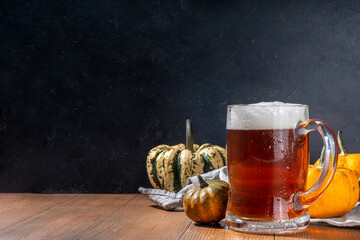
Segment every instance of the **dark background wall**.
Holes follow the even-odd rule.
[[[110,1],[106,0],[56,1],[45,0],[19,1],[1,1],[0,13],[0,192],[104,192],[117,193],[136,192],[139,186],[149,186],[145,168],[145,157],[151,148],[162,143],[175,144],[185,141],[185,118],[192,118],[196,143],[209,142],[225,146],[226,105],[236,103],[249,103],[275,100],[308,104],[310,108],[310,117],[325,119],[335,130],[342,129],[349,152],[360,152],[360,103],[360,1],[237,1],[193,0],[171,1]],[[321,147],[320,137],[312,135],[311,162],[317,158]]]

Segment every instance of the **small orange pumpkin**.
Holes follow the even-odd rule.
[[[184,212],[190,219],[198,223],[203,224],[215,223],[221,221],[225,217],[227,204],[228,194],[229,185],[225,181],[217,180],[209,180],[205,182],[202,177],[198,174],[199,185],[194,186],[188,190],[183,199]]]
[[[344,143],[342,137],[342,131],[338,131],[337,134],[337,139],[339,147],[340,152],[338,156],[338,160],[337,167],[342,167],[350,169],[354,171],[358,179],[358,183],[360,188],[360,153],[347,153],[347,151]],[[314,166],[318,165],[320,161],[320,159],[319,159],[315,162]],[[360,193],[359,196],[360,198]]]
[[[327,188],[323,193],[314,203],[310,205],[308,209],[311,217],[314,218],[321,218],[338,217],[346,214],[352,210],[355,206],[359,198],[359,189],[357,171],[342,167],[337,167],[333,178],[331,182]],[[308,171],[307,185],[307,189],[313,186],[319,177],[321,173],[323,162],[323,152],[322,152],[320,160],[316,166],[310,165]]]

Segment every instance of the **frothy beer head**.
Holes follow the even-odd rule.
[[[308,106],[306,105],[285,103],[279,102],[262,102],[260,103],[244,105],[228,105],[227,126],[227,130],[246,130],[269,129],[290,129],[295,128],[297,123],[304,121],[309,119]]]

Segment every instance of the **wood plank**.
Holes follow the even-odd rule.
[[[57,194],[0,194],[0,239],[183,239],[292,239],[360,239],[360,228],[338,228],[320,224],[311,224],[304,232],[282,235],[255,235],[238,233],[227,228],[223,220],[218,225],[204,226],[195,224],[185,216],[183,212],[166,211],[156,206],[142,195],[136,194],[125,195],[107,194],[83,194],[79,195]]]
[[[275,236],[271,235],[264,235],[256,234],[258,235],[251,234],[247,234],[234,231],[229,229],[226,225],[224,220],[219,223],[220,224],[208,225],[201,225],[192,223],[192,224],[187,230],[184,234],[182,240],[185,239],[190,239],[188,240],[197,239],[210,239],[208,240],[217,239],[256,239],[273,240]]]
[[[208,240],[215,239],[225,239],[225,236],[226,226],[224,221],[222,221],[218,224],[206,225],[202,225],[192,222],[190,227],[186,230],[181,239],[183,240],[190,239],[210,239]]]
[[[294,239],[323,239],[338,240],[342,240],[344,239],[349,240],[356,239],[356,240],[360,239],[360,229],[359,227],[355,228],[343,228],[333,227],[328,225],[316,224],[310,224],[306,230],[302,232],[276,236],[275,240],[276,238],[277,240]]]
[[[57,205],[63,203],[76,196],[77,195],[57,194],[46,195],[42,194],[6,194],[2,193],[0,196],[0,231],[20,222],[24,221],[29,218],[48,210]]]
[[[184,212],[166,211],[156,206],[149,200],[145,196],[138,194],[135,199],[111,216],[100,223],[80,237],[80,239],[179,239],[184,232],[191,225],[191,220],[187,218]]]
[[[57,205],[47,210],[10,227],[0,231],[0,239],[74,239],[90,229],[98,222],[106,218],[119,209],[125,204],[135,197],[134,195],[119,195],[111,194],[105,195],[87,194],[83,194],[69,200],[63,204]],[[34,202],[32,206],[36,206]]]

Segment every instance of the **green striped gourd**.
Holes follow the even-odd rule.
[[[193,144],[193,138],[191,124],[189,118],[186,122],[186,145],[180,144],[172,146],[166,145],[160,145],[150,150],[147,157],[147,171],[150,182],[154,188],[167,190],[173,192],[177,192],[183,188],[187,183],[187,179],[192,176],[194,176],[220,168],[226,165],[226,153],[224,148],[207,143],[200,146],[196,144]]]

